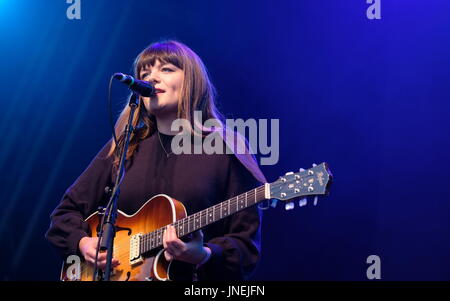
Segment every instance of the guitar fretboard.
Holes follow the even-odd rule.
[[[265,184],[259,187],[217,204],[213,206],[184,218],[177,221],[170,225],[175,227],[177,235],[180,238],[211,224],[265,200]],[[140,253],[142,254],[163,246],[163,234],[166,229],[166,226],[154,231],[143,235],[140,240]]]

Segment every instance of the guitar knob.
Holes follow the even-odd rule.
[[[298,170],[301,172],[305,171],[305,169],[301,168]]]
[[[295,206],[294,202],[288,202],[290,203],[286,203],[285,206],[285,210],[290,210],[294,209]]]
[[[307,205],[307,199],[305,198],[301,199],[299,201],[299,207],[302,207]]]
[[[286,175],[290,175],[294,173],[292,172],[288,172],[284,175],[288,176]]]
[[[315,167],[318,165],[314,163],[313,162],[312,166]]]

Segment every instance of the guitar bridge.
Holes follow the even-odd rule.
[[[140,245],[142,234],[143,233],[139,233],[130,237],[130,253],[129,251],[130,256],[130,265],[132,266],[137,265],[143,262],[144,261],[140,251]]]

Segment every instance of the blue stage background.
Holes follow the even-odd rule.
[[[133,59],[146,45],[163,38],[175,38],[189,45],[205,62],[219,93],[219,106],[228,118],[278,118],[280,122],[280,159],[277,165],[261,167],[270,181],[287,172],[309,167],[313,163],[328,162],[335,177],[330,196],[321,200],[317,206],[308,206],[285,212],[282,204],[265,212],[263,223],[263,250],[261,263],[255,275],[254,280],[366,280],[367,258],[371,254],[381,258],[381,276],[383,280],[450,280],[450,202],[449,168],[450,34],[450,2],[442,0],[381,1],[381,20],[370,20],[365,16],[368,5],[365,0],[207,1],[127,1],[81,0],[81,20],[69,20],[66,16],[66,0],[0,0],[1,67],[0,80],[1,109],[0,194],[1,280],[58,280],[61,261],[43,237],[49,223],[49,216],[66,189],[80,174],[111,135],[106,106],[108,80],[114,72],[130,72]],[[114,85],[114,111],[118,112],[128,92],[122,86]]]

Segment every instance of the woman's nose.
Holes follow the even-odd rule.
[[[152,73],[149,77],[148,81],[151,83],[159,83],[160,81],[159,77],[156,73]]]

